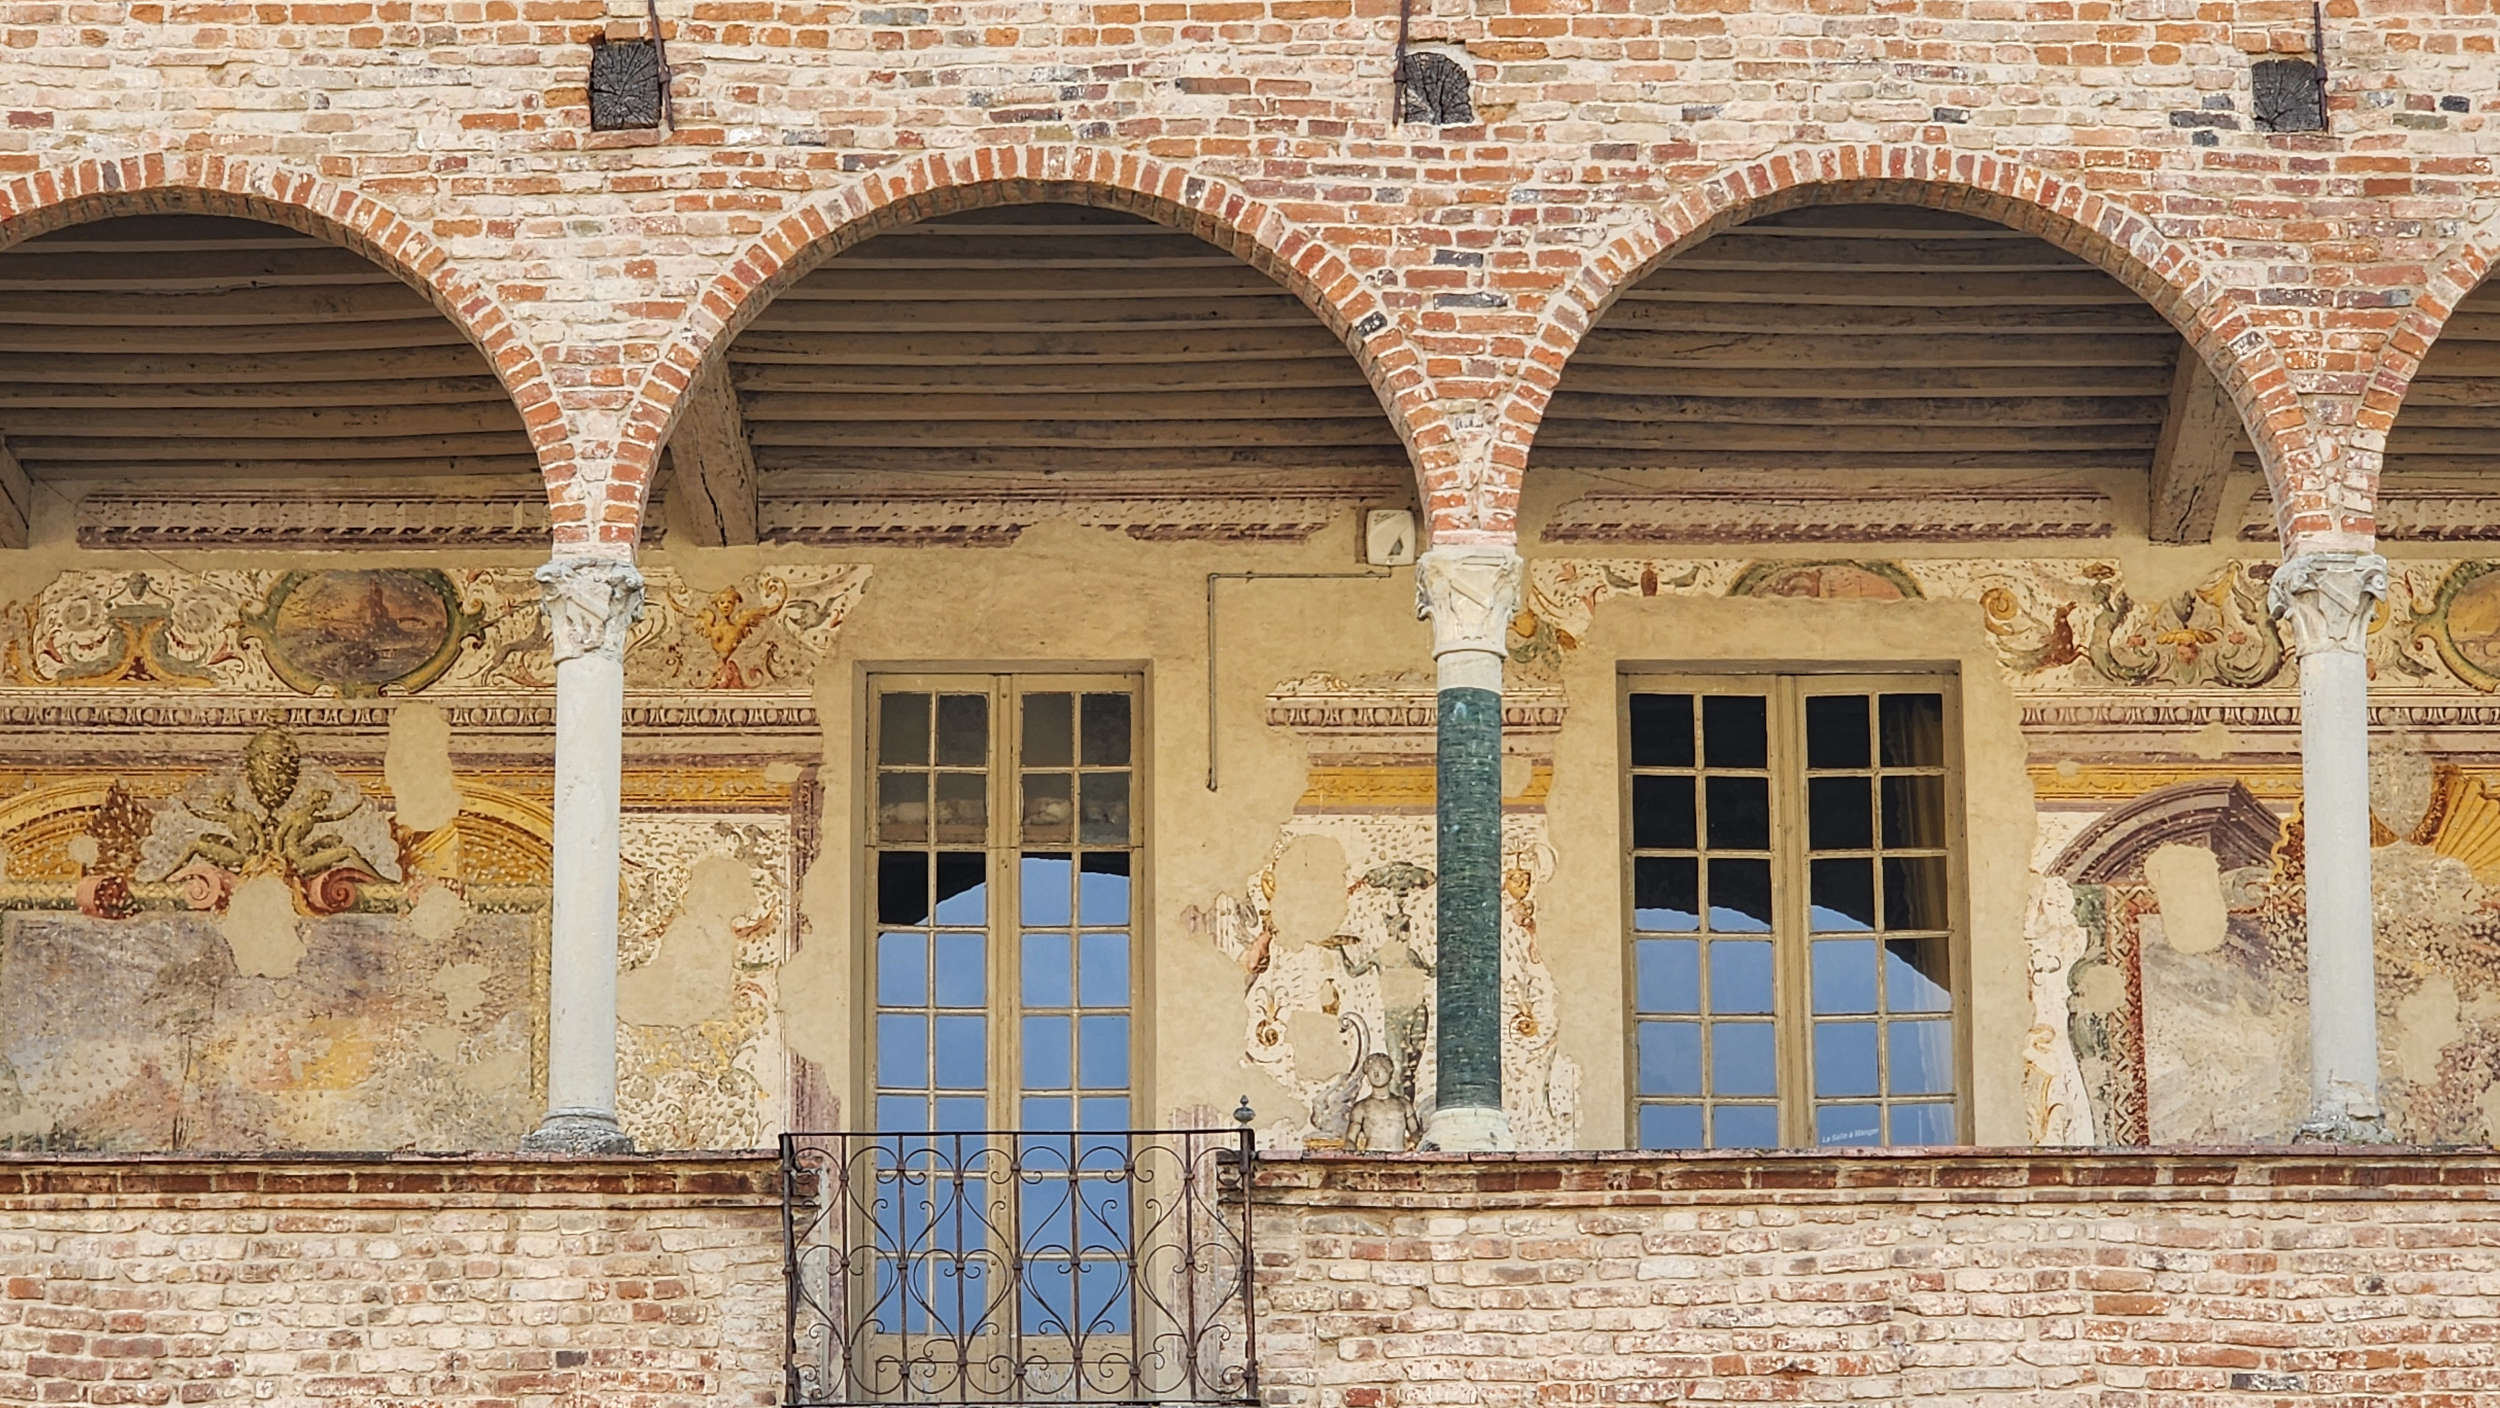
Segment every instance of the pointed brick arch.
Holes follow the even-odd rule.
[[[2098,266],[2140,296],[2178,329],[2235,400],[2273,488],[2281,538],[2321,545],[2369,534],[2366,512],[2356,520],[2339,510],[2331,456],[2323,450],[2275,347],[2185,250],[2134,210],[2114,200],[1996,157],[1922,147],[1869,145],[1810,149],[1759,160],[1695,185],[1597,252],[1547,312],[1519,382],[1498,417],[1491,467],[1475,511],[1484,522],[1512,524],[1530,445],[1572,352],[1617,298],[1662,263],[1717,233],[1766,214],[1818,203],[1889,203],[1918,205],[1981,217],[2041,238]]]
[[[1434,518],[1453,523],[1463,510],[1455,439],[1430,394],[1422,360],[1367,286],[1338,255],[1279,211],[1221,182],[1148,157],[1093,147],[1041,144],[933,155],[883,170],[783,218],[748,246],[698,297],[691,315],[647,374],[625,418],[602,505],[599,533],[603,543],[630,547],[638,537],[657,461],[687,392],[707,359],[717,356],[782,290],[849,247],[932,216],[1004,205],[1063,202],[1123,211],[1197,237],[1248,263],[1297,296],[1346,346],[1368,380],[1416,470],[1420,498]]]
[[[482,352],[521,415],[541,470],[555,524],[554,546],[587,543],[588,533],[566,523],[565,506],[572,501],[575,458],[561,409],[539,354],[485,287],[456,268],[446,253],[418,225],[360,192],[276,163],[182,153],[157,153],[113,160],[93,159],[0,181],[0,246],[98,219],[141,214],[204,214],[249,219],[277,225],[350,249],[417,289]]]

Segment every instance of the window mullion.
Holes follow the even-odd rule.
[[[1803,779],[1802,688],[1795,675],[1775,677],[1771,691],[1771,756],[1774,865],[1774,929],[1777,980],[1775,994],[1783,1141],[1792,1147],[1812,1144],[1812,1104],[1809,1086],[1811,1025],[1805,935],[1809,927]]]
[[[1020,1129],[1019,1076],[1021,1065],[1019,1012],[1018,927],[1021,912],[1019,838],[1015,805],[1020,747],[1013,676],[992,676],[992,760],[988,836],[993,878],[989,928],[990,1020],[994,1030],[992,1074],[993,1128]]]

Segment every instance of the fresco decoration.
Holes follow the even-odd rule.
[[[643,1147],[659,1149],[745,1149],[767,1145],[778,1131],[788,1095],[778,1015],[778,967],[791,950],[793,920],[789,902],[794,836],[788,817],[633,814],[623,822],[624,899],[620,949],[619,1116]]]
[[[269,666],[287,686],[304,695],[331,691],[344,698],[372,697],[387,691],[417,693],[448,670],[464,647],[484,639],[480,619],[444,572],[432,569],[289,571],[273,582],[264,601],[245,608],[237,618],[241,638],[258,646]]]
[[[540,589],[526,568],[470,570],[348,569],[324,571],[64,572],[27,600],[0,605],[0,688],[199,690],[282,697],[333,695],[348,699],[424,692],[489,694],[552,689],[554,672]],[[804,692],[811,672],[865,588],[870,570],[857,565],[760,569],[729,584],[700,591],[665,569],[652,572],[644,615],[632,630],[627,661],[629,687],[647,690]]]
[[[1242,969],[1245,995],[1244,1061],[1286,1090],[1298,1113],[1264,1127],[1262,1141],[1275,1146],[1389,1152],[1411,1148],[1430,1116],[1434,1073],[1431,1000],[1434,978],[1433,838],[1429,816],[1340,814],[1296,816],[1241,895],[1221,895],[1184,917],[1191,931]],[[1535,892],[1554,871],[1541,817],[1513,817],[1505,833],[1502,943],[1505,1105],[1521,1147],[1569,1147],[1577,1137],[1578,1063],[1558,1050],[1558,989],[1535,938]]]
[[[312,758],[275,726],[237,743],[238,758],[223,768],[139,767],[108,777],[70,769],[35,779],[0,805],[0,1147],[226,1150],[508,1147],[535,1123],[543,1102],[547,871],[545,809],[486,785],[469,785],[460,815],[424,833],[410,830],[368,790]]]
[[[1728,586],[1727,595],[1744,597],[1890,601],[1920,598],[1924,594],[1916,581],[1900,567],[1886,562],[1840,560],[1764,561],[1750,565]]]
[[[2403,674],[2419,678],[2436,673],[2418,654],[2427,652],[2454,677],[2484,693],[2500,690],[2500,562],[2470,561],[2449,566],[2425,592],[2415,571],[2391,572],[2391,618],[2385,631],[2403,647],[2392,655],[2392,663]]]

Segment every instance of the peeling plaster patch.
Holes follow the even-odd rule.
[[[285,977],[293,975],[305,951],[292,890],[283,877],[264,871],[247,877],[235,887],[219,926],[238,970],[244,976]]]
[[[2083,766],[2079,760],[2072,758],[2058,760],[2055,769],[2058,776],[2065,779],[2071,779],[2081,776]]]
[[[2079,966],[2073,981],[2071,1004],[2073,1010],[2090,1013],[2110,1013],[2122,1010],[2126,1004],[2126,987],[2124,975],[2113,965],[2104,962]]]
[[[2207,761],[2218,760],[2233,753],[2239,746],[2235,733],[2218,720],[2209,722],[2184,740],[2182,749],[2188,756]]]
[[[1323,941],[1343,929],[1348,911],[1347,860],[1343,846],[1333,836],[1307,833],[1293,837],[1276,860],[1272,914],[1280,944],[1288,949]]]
[[[68,859],[83,867],[94,866],[100,857],[99,843],[93,835],[81,834],[70,839],[65,848]]]
[[[2475,1103],[2482,1118],[2482,1137],[2485,1143],[2500,1144],[2500,1082],[2487,1087]]]
[[[802,770],[797,763],[785,760],[769,763],[764,767],[762,775],[766,782],[778,786],[796,783],[801,777]]]
[[[1501,770],[1501,795],[1506,798],[1515,798],[1525,793],[1533,781],[1535,764],[1532,758],[1514,754],[1503,756]]]
[[[2369,804],[2374,815],[2399,837],[2411,837],[2429,815],[2438,786],[2434,759],[2422,749],[2418,740],[2405,732],[2374,734],[2369,743]]]
[[[2483,911],[2485,894],[2465,862],[2425,847],[2401,842],[2375,848],[2372,853],[2373,904],[2385,928],[2389,919],[2434,929],[2461,928],[2474,924]]]
[[[436,1060],[446,1065],[459,1066],[461,1034],[451,1027],[438,1025],[428,1027],[419,1032],[416,1039],[419,1046]]]
[[[454,936],[469,916],[468,906],[461,896],[446,886],[432,885],[425,888],[411,907],[407,916],[410,929],[420,939],[429,943],[439,943]]]
[[[450,729],[446,718],[438,706],[420,699],[401,702],[391,714],[384,768],[385,784],[393,800],[396,820],[407,830],[426,833],[450,824],[462,810],[463,798],[450,760]]]
[[[2144,862],[2145,877],[2153,890],[2162,920],[2161,931],[2171,948],[2182,953],[2208,953],[2220,948],[2227,937],[2227,915],[2217,859],[2208,848],[2166,843],[2155,850]]]
[[[434,978],[434,986],[444,999],[446,1021],[456,1025],[464,1025],[476,1019],[486,1002],[485,984],[492,975],[492,970],[483,963],[464,962],[447,964],[438,970]]]
[[[2451,976],[2440,974],[2432,977],[2397,1004],[2394,1027],[2397,1072],[2405,1081],[2428,1085],[2439,1080],[2441,1062],[2447,1047],[2464,1036],[2457,989]]]
[[[847,985],[832,944],[820,942],[807,945],[784,962],[779,971],[779,1004],[786,1044],[795,1056],[814,1063],[830,1064],[843,1055],[842,1031],[846,1030]]]
[[[620,976],[618,987],[619,1013],[623,1020],[640,1025],[689,1026],[729,1015],[736,949],[735,920],[754,909],[759,901],[750,864],[735,857],[713,854],[698,861],[691,870],[678,916],[669,924],[650,960]]]

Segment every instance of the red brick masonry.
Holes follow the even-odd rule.
[[[2191,1408],[2334,1403],[2451,1408],[2500,1402],[2500,1154],[2273,1150],[2147,1153],[1269,1158],[1257,1179],[1261,1377],[1275,1404],[1640,1403],[1682,1400]],[[361,1155],[356,1157],[0,1157],[0,1402],[558,1405],[770,1404],[779,1396],[782,1299],[776,1165],[762,1154],[591,1160]]]
[[[1337,1405],[1645,1403],[1686,1400],[2122,1408],[2340,1404],[2384,1408],[2468,1408],[2500,1402],[2500,1156],[2489,1153],[2271,1151],[1723,1156],[1580,1155],[1378,1160],[1278,1159],[1260,1171],[1261,1371],[1270,1401]]]

